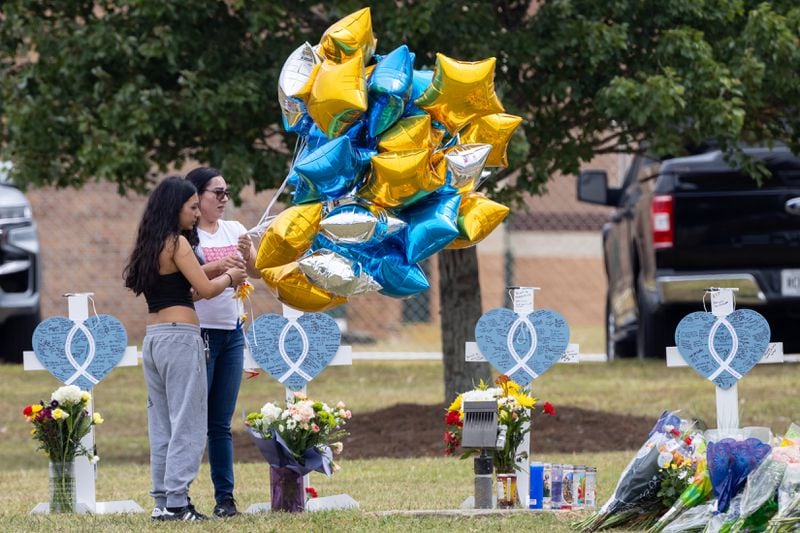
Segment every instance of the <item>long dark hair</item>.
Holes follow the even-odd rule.
[[[184,230],[180,229],[179,214],[184,204],[197,190],[192,183],[177,176],[170,176],[157,185],[150,195],[138,228],[136,242],[123,273],[126,287],[132,290],[137,296],[154,287],[158,281],[159,271],[159,255],[169,240],[176,241],[180,235],[184,235],[194,249],[199,243],[196,229]]]
[[[198,191],[198,192],[203,191],[210,180],[218,176],[222,176],[221,172],[217,169],[212,167],[197,167],[191,171],[186,175],[186,179],[194,184]]]

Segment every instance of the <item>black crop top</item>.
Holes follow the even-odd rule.
[[[148,307],[149,313],[154,313],[162,309],[172,306],[184,306],[194,309],[194,306],[191,294],[191,285],[181,272],[176,272],[159,276],[158,282],[155,288],[144,292]]]

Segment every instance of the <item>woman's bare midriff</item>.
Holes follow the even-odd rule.
[[[147,325],[151,325],[165,323],[185,323],[199,325],[199,321],[196,312],[191,308],[184,306],[171,306],[166,308],[162,309],[155,313],[148,313]]]

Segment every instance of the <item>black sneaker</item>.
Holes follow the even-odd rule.
[[[151,513],[151,521],[162,521],[164,520],[163,516],[167,509],[158,507],[154,507],[153,511]]]
[[[216,504],[213,510],[213,516],[220,518],[226,518],[234,516],[239,514],[236,505],[235,499],[232,497],[227,497],[221,501]]]
[[[198,521],[207,520],[208,517],[196,511],[193,505],[189,504],[175,511],[171,511],[168,509],[164,509],[159,520],[162,521]]]

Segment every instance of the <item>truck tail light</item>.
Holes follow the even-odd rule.
[[[674,222],[673,197],[669,195],[657,195],[653,197],[651,205],[651,220],[654,248],[668,248],[673,246],[674,236]]]

